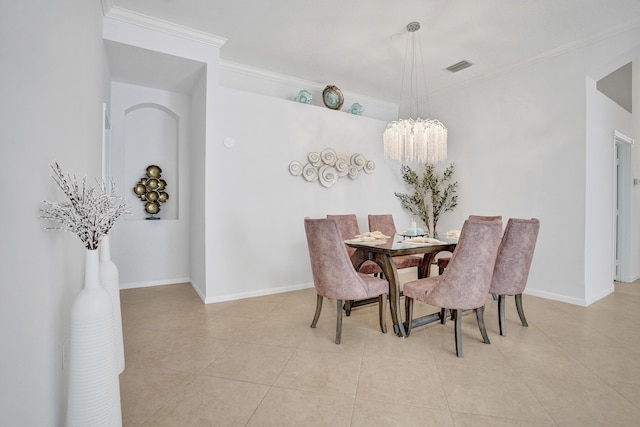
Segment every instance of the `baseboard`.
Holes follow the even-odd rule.
[[[296,285],[286,286],[255,291],[240,293],[223,295],[218,297],[209,297],[204,300],[205,304],[228,301],[270,295],[305,289],[313,288],[313,283],[305,283]]]
[[[581,306],[585,307],[589,304],[583,299],[568,297],[564,295],[557,294],[549,292],[532,289],[525,289],[524,294],[543,298],[558,301]]]
[[[170,285],[182,283],[191,283],[191,278],[175,278],[173,279],[168,279],[151,281],[139,282],[124,283],[120,283],[120,290],[159,286]]]
[[[615,288],[613,282],[610,287],[608,289],[604,290],[595,296],[596,297],[589,298],[586,300],[587,306],[588,306],[609,295],[614,292]]]
[[[241,293],[222,295],[222,296],[206,298],[200,291],[199,287],[189,278],[179,278],[175,279],[171,279],[152,281],[125,283],[120,284],[120,290],[160,286],[171,285],[183,283],[189,283],[200,298],[205,304],[243,299],[247,298],[263,296],[282,293],[304,289],[313,288],[313,283],[308,283],[261,290]]]
[[[619,281],[619,282],[626,283],[632,283],[639,279],[640,277],[640,275],[631,275],[633,276],[626,277],[622,277]]]
[[[549,292],[532,289],[525,289],[524,294],[530,295],[543,298],[567,303],[584,307],[586,307],[603,298],[609,295],[614,292],[614,287],[612,283],[611,287],[603,291],[595,296],[588,299],[582,299],[569,297]]]

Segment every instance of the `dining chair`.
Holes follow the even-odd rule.
[[[478,325],[484,342],[490,344],[486,331],[483,316],[485,302],[491,282],[496,257],[502,231],[502,221],[492,221],[466,220],[462,228],[459,240],[451,258],[449,265],[441,276],[428,277],[405,283],[403,290],[405,298],[406,331],[407,337],[413,328],[424,324],[423,318],[429,317],[413,319],[413,306],[414,300],[441,308],[440,319],[444,320],[446,310],[451,310],[453,314],[456,351],[457,357],[463,357],[461,323],[463,310],[475,310]]]
[[[361,234],[356,215],[354,214],[332,215],[328,214],[326,219],[332,219],[336,222],[343,240],[347,240],[355,238],[357,235]],[[366,261],[359,267],[358,271],[364,274],[371,274],[382,279],[383,275],[382,270],[374,261]],[[352,300],[347,300],[344,304],[344,308],[346,316],[350,316],[354,301]],[[356,249],[345,245],[345,247],[350,258],[351,258]],[[375,303],[375,299],[369,299],[369,301],[360,301],[364,304]]]
[[[528,326],[522,307],[522,294],[526,286],[538,235],[540,223],[537,218],[527,219],[509,218],[498,250],[489,293],[498,296],[498,314],[500,335],[506,335],[505,326],[505,296],[514,295],[517,311],[523,326]]]
[[[369,231],[379,231],[386,235],[390,236],[394,238],[397,231],[392,214],[381,214],[373,215],[369,214],[368,217]],[[417,267],[418,271],[418,278],[422,277],[423,256],[417,255],[402,255],[393,257],[393,261],[397,269],[401,269]]]
[[[472,220],[495,221],[502,221],[502,216],[487,216],[473,215],[469,215],[468,219]],[[438,268],[439,274],[442,275],[443,271],[447,266],[451,258],[452,257],[446,256],[448,257],[442,257],[437,259],[436,261]]]
[[[389,291],[389,285],[388,281],[356,271],[350,259],[344,244],[336,222],[330,219],[315,219],[305,218],[304,223],[314,285],[317,294],[316,309],[311,328],[316,327],[321,311],[324,297],[337,300],[337,318],[335,343],[340,345],[342,330],[342,310],[343,302],[347,300],[357,300],[377,297],[379,306],[379,320],[381,332],[386,333],[386,319],[385,315],[387,295]]]
[[[326,219],[331,219],[335,221],[338,227],[343,241],[355,238],[355,236],[361,234],[358,223],[357,218],[355,214],[345,214],[343,215],[326,215]],[[365,274],[374,274],[380,276],[382,275],[382,270],[374,261],[365,261],[360,267],[358,271]],[[343,243],[350,258],[355,251],[355,249],[347,246]]]

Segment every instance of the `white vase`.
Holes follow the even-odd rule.
[[[99,256],[97,250],[86,250],[85,284],[72,306],[71,321],[69,375],[69,391],[67,409],[67,427],[82,426],[122,426],[120,398],[119,379],[114,355],[115,345],[113,322],[113,310],[110,295],[100,286],[99,271]]]
[[[111,298],[113,309],[114,322],[115,354],[116,366],[119,374],[123,372],[125,368],[125,363],[123,337],[119,281],[119,273],[117,267],[110,258],[110,240],[109,236],[104,236],[101,242],[99,250],[100,252],[100,284],[107,292]]]

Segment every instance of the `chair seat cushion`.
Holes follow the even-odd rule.
[[[371,261],[365,261],[360,267],[358,271],[361,273],[366,274],[372,274],[381,273],[382,271],[381,269],[375,262]]]
[[[366,284],[367,295],[358,295],[351,298],[355,300],[360,299],[364,299],[378,296],[389,292],[389,283],[387,280],[381,279],[367,274],[359,273],[358,274]]]
[[[412,281],[405,283],[403,287],[403,293],[405,297],[409,297],[419,301],[424,302],[428,293],[440,280],[440,276],[433,276]]]
[[[446,290],[447,286],[446,280],[441,276],[434,276],[407,282],[403,287],[403,292],[404,296],[412,298],[426,304],[437,307],[451,309],[460,309],[465,310],[478,308],[478,305],[471,301],[475,300],[474,293],[469,290],[469,295],[452,292],[451,289]]]
[[[440,268],[445,268],[448,266],[449,262],[452,259],[449,257],[445,257],[437,259],[437,266]]]
[[[403,255],[399,256],[393,257],[393,261],[397,269],[400,269],[416,267],[421,267],[423,262],[423,256],[417,255],[419,256],[413,255]]]

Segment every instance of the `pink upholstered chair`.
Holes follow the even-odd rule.
[[[358,224],[356,214],[346,214],[344,215],[326,215],[327,219],[332,219],[336,222],[343,240],[353,239],[356,235],[361,234]],[[382,275],[382,270],[374,261],[366,261],[359,267],[359,272],[366,274],[371,274]],[[355,249],[344,245],[347,251],[349,257],[351,257],[355,251]]]
[[[406,330],[408,336],[413,328],[425,323],[418,319],[413,319],[413,304],[415,300],[437,307],[441,307],[440,319],[444,320],[446,309],[452,310],[455,326],[455,332],[456,352],[458,357],[463,357],[462,344],[461,321],[463,310],[475,310],[478,324],[484,343],[490,343],[484,324],[483,314],[485,302],[491,282],[496,257],[502,231],[502,221],[492,221],[466,220],[463,226],[459,240],[451,258],[449,265],[442,276],[428,277],[405,283],[403,290],[405,298]]]
[[[469,215],[468,219],[473,220],[496,221],[502,221],[502,216],[487,216],[473,215]],[[442,275],[444,270],[447,266],[451,258],[452,257],[443,257],[437,259],[436,262],[438,266],[439,274]]]
[[[340,345],[342,328],[342,308],[344,300],[357,300],[377,297],[379,305],[379,319],[381,331],[386,334],[386,319],[385,315],[387,294],[389,290],[389,285],[388,281],[369,275],[357,272],[352,264],[335,221],[328,219],[313,219],[305,218],[304,222],[314,285],[317,295],[316,309],[311,328],[316,327],[321,311],[324,297],[337,300],[337,319],[335,343]]]
[[[522,294],[526,286],[539,230],[540,223],[538,219],[523,219],[509,218],[498,252],[494,268],[492,281],[489,292],[494,295],[498,295],[499,328],[501,335],[506,335],[505,328],[505,296],[514,294],[517,311],[523,326],[528,326],[522,307]]]
[[[393,218],[391,214],[370,215],[368,215],[369,231],[379,231],[386,235],[391,236],[392,239],[397,232]],[[397,269],[400,269],[416,267],[418,268],[418,278],[422,277],[422,272],[423,256],[415,255],[404,255],[393,257],[393,261]]]

